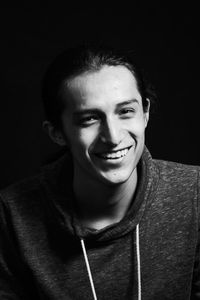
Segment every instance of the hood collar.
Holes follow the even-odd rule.
[[[72,186],[73,170],[72,158],[70,154],[67,154],[52,164],[44,168],[43,177],[43,182],[45,186],[46,193],[48,194],[47,201],[50,201],[51,221],[59,224],[66,233],[77,238],[81,238],[91,240],[98,242],[111,241],[129,233],[136,228],[136,226],[141,220],[146,207],[153,197],[153,193],[155,192],[158,181],[158,171],[147,148],[145,146],[143,153],[137,167],[139,172],[138,180],[138,184],[132,204],[128,212],[120,222],[111,225],[99,230],[88,229],[81,226],[74,211],[74,202]],[[68,183],[66,187],[66,182]]]

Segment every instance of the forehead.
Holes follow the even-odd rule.
[[[137,87],[137,83],[135,78],[130,70],[123,66],[105,66],[98,71],[92,72],[86,72],[71,79],[65,86],[62,93],[64,101],[69,102],[65,104],[75,107],[74,106],[84,107],[85,106],[111,105],[120,102],[133,99],[137,99],[141,102],[141,97]]]

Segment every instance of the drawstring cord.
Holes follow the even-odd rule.
[[[138,286],[138,300],[141,300],[141,272],[140,255],[140,249],[139,232],[139,224],[137,224],[136,229],[136,243],[137,261],[137,268]],[[81,239],[81,244],[85,261],[86,266],[88,274],[91,287],[94,300],[97,300],[97,298],[96,294],[93,280],[89,263],[85,246],[84,241],[85,240]]]
[[[137,266],[138,282],[138,300],[141,300],[141,271],[140,256],[140,248],[139,233],[139,224],[137,224],[136,229],[136,244],[137,260]]]
[[[81,239],[81,244],[84,256],[85,261],[88,274],[89,278],[92,291],[94,299],[95,300],[97,300],[97,298],[94,285],[92,276],[90,268],[89,262],[86,251],[84,241],[85,240]]]

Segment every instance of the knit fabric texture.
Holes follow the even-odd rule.
[[[139,180],[135,195],[130,209],[123,219],[119,222],[99,230],[92,230],[81,226],[76,215],[72,185],[73,175],[73,167],[71,157],[67,155],[42,169],[40,174],[15,184],[1,191],[0,196],[0,300],[9,299],[13,300],[20,299],[64,300],[77,299],[88,300],[93,299],[91,288],[81,247],[80,238],[84,239],[95,288],[98,300],[111,300],[138,299],[138,286],[136,250],[136,225],[139,224],[141,272],[141,300],[148,300],[179,300],[200,299],[200,241],[199,230],[200,226],[199,205],[199,167],[152,159],[146,146],[138,166]]]

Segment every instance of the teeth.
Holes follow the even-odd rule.
[[[115,159],[123,157],[128,153],[128,149],[123,149],[123,150],[112,153],[107,153],[101,154],[101,158],[102,157],[106,159]]]

